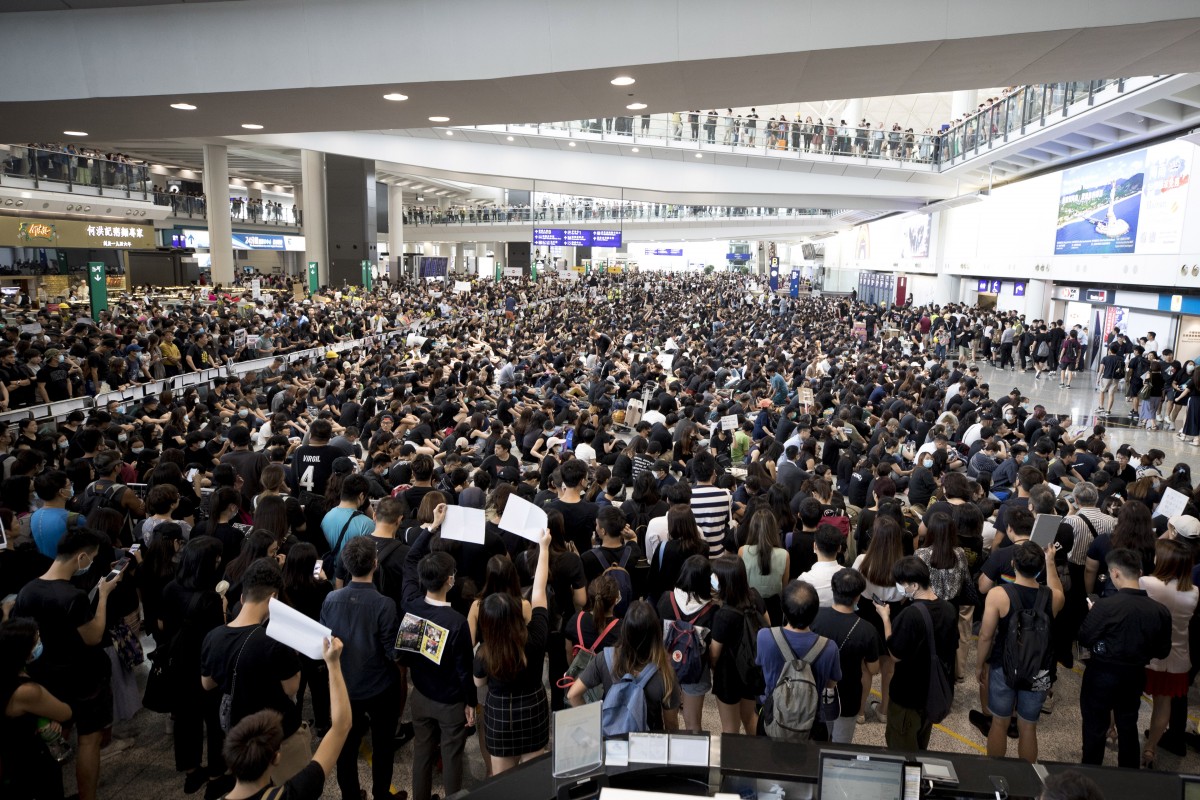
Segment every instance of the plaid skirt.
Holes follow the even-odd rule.
[[[484,705],[485,741],[490,755],[502,757],[514,757],[542,750],[548,745],[550,721],[549,706],[544,688],[540,687],[535,691],[527,694],[514,695],[489,692]]]

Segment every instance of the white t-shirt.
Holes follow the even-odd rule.
[[[831,585],[831,581],[834,574],[844,567],[836,561],[825,562],[817,561],[810,570],[800,575],[798,579],[810,583],[818,594],[820,605],[824,607],[831,607],[833,603],[833,595]]]

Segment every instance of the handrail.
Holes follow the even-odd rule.
[[[293,204],[289,206],[280,202],[276,208],[273,201],[267,201],[260,205],[248,202],[251,198],[230,197],[230,220],[235,222],[282,225],[298,227],[302,225],[303,212]],[[208,209],[207,197],[200,195],[186,195],[161,191],[154,191],[153,196],[154,205],[171,206],[171,217],[181,217],[207,219]]]
[[[630,146],[645,144],[695,150],[846,163],[868,163],[904,169],[945,170],[1016,135],[1025,135],[1031,128],[1047,126],[1079,109],[1108,103],[1133,88],[1141,88],[1172,76],[1162,75],[1141,79],[1109,79],[1021,86],[955,123],[921,131],[891,127],[860,126],[861,121],[849,121],[844,127],[839,114],[830,119],[774,120],[755,117],[751,129],[749,116],[684,112],[631,115],[560,122],[459,126],[468,129],[516,134],[553,136],[581,141],[600,141]]]
[[[74,192],[78,189],[95,189],[99,196],[121,196],[128,198],[148,199],[151,188],[150,168],[148,164],[114,160],[80,152],[72,145],[63,146],[71,149],[38,147],[31,145],[7,145],[8,153],[0,163],[0,185],[4,185],[5,179],[31,181],[34,189]]]
[[[842,210],[827,209],[717,206],[656,203],[637,201],[610,201],[594,198],[575,197],[570,200],[541,203],[535,199],[532,205],[507,204],[499,205],[456,206],[444,209],[433,207],[408,205],[404,207],[404,225],[409,226],[432,225],[497,225],[572,222],[640,222],[651,223],[664,222],[760,219],[780,219],[794,217],[830,217]]]

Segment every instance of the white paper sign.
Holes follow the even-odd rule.
[[[1056,498],[1061,494],[1062,490],[1061,486],[1050,483],[1045,483],[1054,494]]]
[[[624,767],[629,765],[629,748],[628,741],[613,739],[605,740],[605,756],[604,763],[605,767],[616,766]]]
[[[499,523],[499,528],[534,542],[540,542],[548,523],[546,513],[540,508],[512,493],[508,498],[505,506],[505,510]]]
[[[471,290],[471,286],[470,282],[464,281],[455,281],[453,289],[455,293],[469,292]]]
[[[800,390],[800,403],[807,405],[811,405],[813,402],[813,392],[811,388],[805,387]]]
[[[267,636],[293,649],[302,655],[314,659],[323,659],[323,641],[333,635],[330,629],[272,597],[269,603],[269,613],[270,621],[266,629]]]
[[[1171,488],[1167,488],[1159,504],[1155,510],[1152,516],[1166,516],[1168,519],[1174,516],[1180,515],[1184,513],[1188,500],[1187,496]]]
[[[628,735],[629,747],[628,761],[634,763],[667,764],[669,753],[669,739],[666,733],[635,733]]]
[[[409,334],[406,343],[409,348],[419,348],[423,346],[428,338],[414,334]]]
[[[738,419],[737,415],[728,415],[720,417],[720,422],[722,430],[731,431],[738,429]]]
[[[453,505],[447,505],[445,518],[440,529],[442,538],[476,544],[484,545],[486,523],[484,510]]]
[[[669,353],[662,353],[657,356],[657,360],[664,370],[670,372],[671,370],[674,359],[674,355]]]

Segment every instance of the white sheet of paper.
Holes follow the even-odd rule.
[[[1050,483],[1045,483],[1048,487],[1054,494],[1056,498],[1061,494],[1062,490],[1061,486]]]
[[[1184,513],[1188,500],[1187,496],[1171,488],[1167,488],[1159,504],[1155,510],[1153,516],[1165,516],[1168,518]]]
[[[409,334],[406,343],[409,348],[420,348],[427,341],[427,337],[420,336],[415,334]]]
[[[710,741],[708,736],[670,734],[669,761],[671,765],[707,767],[709,765]]]
[[[501,529],[535,542],[540,542],[548,523],[546,513],[535,505],[513,494],[508,497],[505,510],[499,523]]]
[[[738,420],[737,415],[728,415],[720,417],[720,422],[722,430],[731,431],[738,429]]]
[[[624,767],[628,765],[629,761],[629,749],[628,742],[624,740],[611,739],[605,741],[605,759],[604,766],[615,766]]]
[[[657,356],[657,360],[664,370],[670,371],[674,360],[674,355],[671,353],[662,353]]]
[[[484,510],[453,505],[447,505],[446,510],[446,515],[440,530],[442,538],[476,544],[484,545],[486,523]]]
[[[323,641],[332,636],[332,630],[272,597],[269,603],[269,613],[270,621],[266,628],[266,635],[295,650],[302,655],[314,659],[323,659]]]
[[[468,292],[471,290],[471,286],[470,282],[464,281],[455,281],[453,289],[454,293]]]
[[[667,764],[669,755],[669,738],[667,733],[629,733],[629,749],[628,760],[632,763]]]

